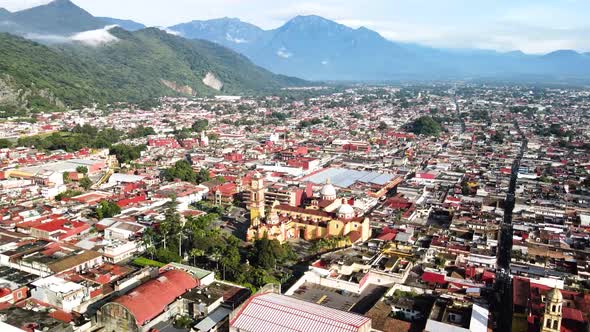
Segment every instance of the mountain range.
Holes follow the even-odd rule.
[[[184,23],[168,27],[167,31],[191,40],[206,40],[228,48],[245,56],[255,64],[275,73],[312,80],[329,81],[335,80],[359,81],[505,80],[528,82],[587,82],[590,75],[590,54],[567,50],[559,50],[543,55],[530,55],[519,51],[505,52],[471,49],[442,49],[415,44],[392,41],[365,27],[355,29],[318,16],[296,16],[277,29],[266,30],[235,18],[224,18]],[[58,37],[77,40],[87,37],[88,32],[102,29],[108,25],[117,25],[121,28],[136,33],[145,28],[143,24],[127,20],[94,16],[67,0],[56,0],[48,4],[13,13],[0,9],[0,30],[52,45],[63,40]]]
[[[480,79],[541,80],[585,80],[590,73],[590,55],[569,50],[560,50],[544,55],[528,55],[518,51],[504,53],[484,50],[462,50],[440,49],[414,44],[394,42],[367,28],[354,29],[318,16],[296,16],[277,29],[265,30],[234,18],[227,18],[185,23],[168,28],[187,38],[209,40],[233,49],[249,57],[253,62],[274,72],[316,80],[397,80]]]
[[[108,26],[116,21],[96,18],[66,0],[59,0],[46,5],[15,13],[0,12],[19,28],[8,33],[0,33],[0,118],[21,109],[33,111],[39,108],[72,106],[77,107],[96,102],[103,103],[122,101],[137,102],[162,96],[176,95],[185,96],[223,94],[257,94],[273,92],[287,86],[305,84],[302,80],[275,74],[252,63],[248,58],[226,47],[204,40],[189,40],[156,28],[146,28],[134,31],[129,31],[119,27]],[[127,21],[124,26],[140,27]]]

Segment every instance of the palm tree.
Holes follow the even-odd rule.
[[[146,228],[142,236],[141,241],[142,246],[145,250],[147,252],[151,255],[151,259],[153,259],[155,247],[154,246],[154,241],[155,233],[153,227],[148,227],[150,228]]]
[[[204,256],[205,253],[204,250],[199,249],[195,248],[194,248],[190,250],[189,254],[193,259],[193,265],[196,266],[196,258]]]
[[[222,256],[221,250],[220,252],[219,248],[214,248],[212,253],[211,256],[211,260],[215,261],[216,263],[216,270],[219,270],[218,266]]]
[[[167,238],[169,234],[172,230],[172,225],[168,222],[166,220],[159,224],[159,232],[162,237],[164,250],[165,249],[167,249]]]

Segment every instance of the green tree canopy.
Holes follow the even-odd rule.
[[[143,145],[135,146],[123,144],[119,144],[111,146],[110,151],[111,154],[115,155],[119,163],[127,163],[137,159],[141,156],[141,152],[145,150],[147,146]]]
[[[431,117],[427,116],[423,116],[411,122],[408,126],[408,129],[413,133],[417,135],[438,136],[442,132],[442,128],[441,124],[436,121]]]
[[[85,166],[80,166],[76,167],[76,172],[78,173],[87,174],[88,172],[88,168]]]
[[[121,212],[121,208],[115,203],[111,201],[106,200],[102,200],[98,205],[95,210],[97,218],[100,220],[105,218],[109,218],[119,214]]]
[[[85,190],[89,190],[93,184],[93,182],[86,176],[82,178],[79,183],[80,187],[84,188]]]
[[[250,260],[253,265],[265,269],[270,269],[275,267],[277,263],[280,263],[292,257],[292,253],[291,248],[287,245],[281,245],[279,241],[266,239],[260,239],[255,241],[251,252]]]
[[[179,179],[183,181],[192,182],[196,182],[197,176],[195,172],[190,164],[187,160],[180,160],[175,163],[175,165],[165,170],[163,174],[166,180],[171,181],[175,179]]]
[[[198,119],[193,123],[191,127],[193,131],[200,133],[200,132],[205,131],[208,127],[209,123],[207,119]]]

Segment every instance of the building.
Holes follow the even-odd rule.
[[[139,331],[143,332],[148,331],[155,325],[160,322],[175,316],[183,310],[183,300],[179,297],[198,286],[198,280],[186,272],[179,270],[170,270],[163,273],[159,276],[139,286],[127,294],[119,297],[101,307],[97,315],[97,323],[103,327],[105,332],[134,331]]]
[[[488,332],[489,312],[487,308],[479,304],[456,300],[451,298],[441,298],[435,301],[427,321],[425,331],[430,332],[448,331],[451,332]]]
[[[66,312],[70,312],[80,306],[87,297],[88,294],[85,293],[85,287],[76,283],[54,276],[50,276],[31,283],[34,287],[31,291],[31,297],[48,304],[58,307]]]
[[[186,182],[176,182],[162,187],[157,191],[155,197],[167,199],[165,198],[175,197],[178,204],[178,209],[188,209],[188,205],[201,201],[209,192],[209,188],[205,186],[201,185],[196,185]]]
[[[519,327],[512,330],[515,332],[526,331],[558,332],[585,331],[588,329],[588,320],[584,313],[588,312],[588,308],[590,308],[590,295],[579,292],[567,290],[560,290],[556,287],[563,287],[563,284],[555,283],[549,287],[543,280],[537,280],[520,277],[513,277],[513,325]]]
[[[251,200],[249,204],[251,224],[246,237],[250,241],[266,237],[284,242],[289,239],[300,238],[307,240],[312,240],[330,237],[339,237],[352,243],[369,240],[371,233],[369,219],[363,216],[359,216],[347,199],[338,199],[335,187],[328,180],[320,192],[320,197],[312,197],[308,206],[295,206],[274,201],[267,215],[266,210],[264,180],[258,172],[253,178],[250,191]]]
[[[253,332],[286,331],[313,332],[323,331],[338,332],[366,332],[371,331],[371,320],[366,317],[351,313],[330,308],[282,295],[271,293],[267,293],[253,296],[241,307],[230,321],[230,332]]]
[[[560,290],[555,288],[547,294],[542,326],[541,329],[542,332],[557,332],[561,331],[562,314],[563,296]]]

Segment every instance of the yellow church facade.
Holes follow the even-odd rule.
[[[317,199],[313,199],[310,205],[305,207],[300,207],[282,204],[274,203],[267,213],[264,203],[264,182],[261,175],[257,174],[253,178],[250,190],[252,198],[249,206],[250,214],[250,226],[247,232],[247,240],[252,241],[263,238],[275,239],[282,243],[291,239],[303,239],[309,241],[325,238],[336,237],[346,239],[352,243],[369,240],[371,233],[369,218],[356,215],[354,208],[344,199],[337,199],[334,187],[327,182]]]

